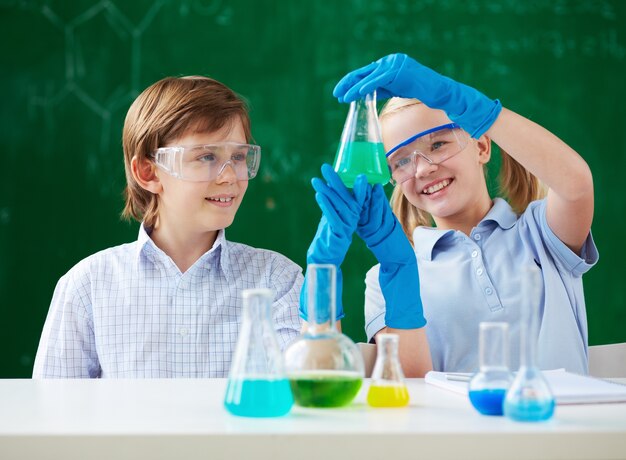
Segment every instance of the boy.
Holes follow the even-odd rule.
[[[107,378],[227,377],[240,325],[243,289],[265,287],[275,289],[273,316],[279,342],[283,348],[300,332],[298,301],[303,279],[300,267],[279,254],[227,241],[223,230],[233,222],[250,180],[256,176],[260,160],[260,147],[249,144],[252,135],[246,103],[225,85],[205,77],[164,78],[146,89],[130,107],[124,124],[123,143],[127,183],[124,216],[141,222],[138,241],[104,250],[81,261],[60,279],[55,291],[43,331],[34,365],[33,378]]]

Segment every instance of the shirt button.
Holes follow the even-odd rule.
[[[478,268],[476,272],[478,276],[482,275],[483,271],[483,269],[482,268]]]
[[[493,291],[491,288],[486,288],[485,291],[487,295],[491,295]]]
[[[474,237],[474,239],[478,241],[479,240],[481,239],[481,235],[479,234],[475,234]]]
[[[471,254],[471,255],[473,258],[477,257],[478,253],[478,251],[474,250]]]
[[[186,336],[188,331],[187,328],[183,327],[179,328],[179,333],[182,337]]]

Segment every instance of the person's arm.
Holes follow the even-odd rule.
[[[421,378],[432,369],[432,361],[426,333],[426,327],[409,329],[396,329],[385,326],[386,304],[385,298],[381,290],[379,279],[379,266],[375,266],[367,273],[365,281],[365,309],[366,331],[368,339],[375,341],[379,333],[394,333],[399,335],[399,359],[405,376],[410,378],[417,377]]]
[[[377,333],[377,335],[381,333],[391,333],[399,335],[399,346],[398,355],[405,377],[414,378],[423,378],[426,373],[432,369],[432,360],[426,333],[425,327],[417,329],[397,329],[386,327]]]
[[[591,172],[586,162],[571,148],[549,131],[528,119],[505,108],[487,132],[488,136],[505,151],[531,173],[537,177],[549,188],[547,196],[546,217],[549,227],[559,239],[575,252],[579,253],[590,231],[594,208],[593,182]]]
[[[271,274],[267,282],[276,292],[272,308],[272,313],[274,326],[281,350],[283,350],[300,334],[301,322],[299,315],[299,304],[300,294],[303,283],[303,275],[300,267],[285,257],[276,255],[274,260]]]
[[[101,376],[100,364],[96,350],[92,319],[84,303],[89,297],[87,290],[83,283],[76,283],[71,272],[60,279],[55,290],[48,314],[44,326],[33,368],[33,379],[56,378],[97,378]]]

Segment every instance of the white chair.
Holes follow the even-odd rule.
[[[615,344],[589,346],[589,375],[602,378],[626,378],[626,343],[619,343]]]
[[[362,354],[365,366],[365,377],[367,378],[371,377],[371,374],[376,360],[377,352],[377,346],[374,344],[358,342],[357,345]]]

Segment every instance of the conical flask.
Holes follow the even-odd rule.
[[[372,92],[361,99],[351,102],[334,163],[334,169],[338,174],[347,187],[353,187],[356,177],[360,174],[365,174],[369,183],[374,184],[379,183],[385,185],[390,179],[390,174],[385,155],[376,107],[376,93]]]
[[[306,407],[340,407],[349,404],[354,398],[361,387],[364,374],[364,365],[362,355],[354,342],[335,328],[335,300],[336,266],[327,264],[310,264],[307,268],[308,310],[309,314],[308,327],[304,333],[289,346],[285,352],[285,362],[287,374],[296,404]]]
[[[286,415],[293,405],[293,398],[289,384],[285,374],[284,363],[272,323],[271,310],[274,293],[271,289],[249,289],[243,291],[243,319],[229,375],[224,402],[226,409],[234,415],[253,417],[272,417]]]
[[[525,293],[526,305],[522,305],[522,322],[520,332],[520,367],[512,384],[506,394],[504,405],[504,413],[507,417],[517,421],[542,421],[550,419],[554,415],[555,401],[552,392],[545,378],[535,363],[536,357],[536,346],[538,337],[539,315],[538,303],[542,297],[539,288],[541,281],[540,269],[531,264],[522,278],[522,288]]]
[[[479,372],[474,375],[469,383],[469,399],[476,410],[485,415],[503,415],[503,404],[506,393],[513,379],[508,366],[508,324],[503,322],[480,322],[479,327]]]
[[[409,397],[408,390],[404,381],[404,377],[398,355],[398,347],[399,335],[388,333],[386,334],[380,333],[376,335],[377,347],[377,355],[368,392],[367,399],[368,404],[373,407],[401,407],[406,406],[409,402]]]

